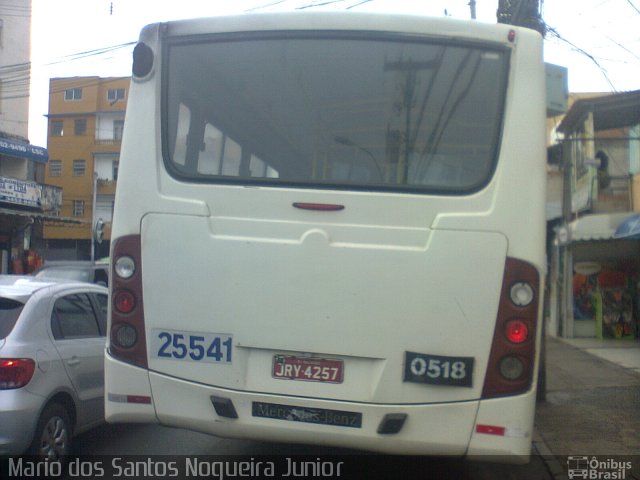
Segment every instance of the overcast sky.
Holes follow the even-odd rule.
[[[108,48],[136,41],[140,30],[144,25],[158,21],[256,11],[292,11],[303,6],[310,10],[327,10],[376,11],[399,13],[415,13],[441,17],[447,14],[455,18],[470,19],[469,0],[230,0],[183,0],[175,1],[153,0],[32,0],[32,75],[30,99],[29,139],[35,145],[46,146],[48,99],[49,78],[77,76],[130,76],[131,47]],[[569,90],[575,92],[598,92],[640,90],[640,0],[546,0],[543,4],[543,18],[561,37],[548,34],[545,43],[545,61],[569,67]],[[494,23],[498,0],[476,0],[477,21]]]

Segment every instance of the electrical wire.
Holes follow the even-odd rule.
[[[8,65],[0,66],[0,100],[16,99],[29,97],[30,76],[32,65],[31,63],[20,63]],[[52,66],[105,55],[134,46],[136,42],[128,42],[126,43],[79,52],[64,56],[49,62],[42,65],[44,67]],[[93,86],[99,83],[104,83],[104,78],[91,84],[86,84],[82,86]],[[67,89],[61,90],[53,90],[48,93],[59,93]],[[122,77],[117,77],[114,80]]]
[[[627,0],[627,3],[639,14],[640,14],[640,10],[639,8],[635,6],[631,0]]]
[[[325,1],[319,2],[315,2],[311,4],[305,5],[300,7],[296,7],[296,10],[301,10],[305,9],[312,8],[329,5],[338,3],[342,3],[346,0],[327,0]]]
[[[10,65],[0,66],[0,79],[1,83],[0,100],[23,98],[29,97],[29,87],[32,64],[26,62]],[[137,42],[128,42],[122,44],[88,50],[79,52],[64,56],[42,65],[47,66],[58,65],[89,58],[103,56],[132,46]],[[595,56],[560,34],[557,28],[551,27],[545,23],[548,32],[551,36],[568,45],[575,51],[589,59],[599,70],[612,89],[616,91],[615,87],[601,61]],[[11,13],[23,13],[29,16],[31,11],[28,7],[4,4],[0,8],[0,15]],[[315,0],[310,3],[294,8],[298,10],[325,6],[345,2],[345,0]],[[640,57],[624,45],[609,36],[605,36],[607,40],[635,58],[640,60]],[[286,2],[288,0],[277,0],[245,11],[252,11],[272,7]],[[374,0],[361,0],[356,3],[345,7],[345,9],[351,9]],[[633,9],[640,14],[640,9],[630,0],[625,0]],[[612,0],[604,0],[598,6],[604,5]]]
[[[567,39],[563,36],[554,28],[545,23],[546,32],[550,34],[554,37],[570,46],[573,50],[581,54],[589,59],[596,66],[603,76],[613,91],[616,92],[618,91],[612,82],[608,75],[607,71],[598,61],[594,56]]]

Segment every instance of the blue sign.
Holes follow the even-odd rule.
[[[32,160],[41,163],[47,163],[48,159],[48,153],[46,148],[36,146],[23,142],[14,139],[0,138],[0,154]]]

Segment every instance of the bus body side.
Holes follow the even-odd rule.
[[[109,338],[105,362],[107,420],[111,422],[151,422],[229,437],[334,445],[391,453],[439,455],[489,455],[513,462],[527,461],[531,446],[540,337],[544,247],[544,81],[540,37],[532,31],[457,21],[387,15],[298,13],[195,20],[146,27],[136,51],[122,147],[112,237],[112,275]],[[337,57],[323,63],[332,50]]]

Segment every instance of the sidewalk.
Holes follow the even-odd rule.
[[[615,456],[635,455],[633,472],[628,472],[626,478],[640,478],[640,391],[640,342],[632,340],[560,339],[548,337],[546,352],[547,378],[547,390],[546,401],[538,404],[536,411],[536,435],[533,443],[556,479],[567,478],[567,456],[600,456],[602,461]]]

